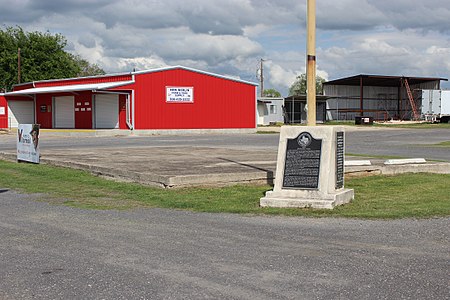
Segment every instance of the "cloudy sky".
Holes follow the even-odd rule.
[[[0,25],[7,26],[18,25],[29,31],[47,31],[64,34],[69,43],[67,50],[80,55],[91,62],[99,65],[108,73],[181,65],[257,82],[256,76],[260,58],[264,58],[265,88],[275,88],[287,97],[287,91],[297,75],[305,72],[306,33],[306,0],[98,0],[15,0],[13,6],[10,0],[0,0]],[[441,77],[450,78],[450,0],[317,0],[317,74],[328,80],[364,73],[370,74]],[[450,83],[444,83],[444,88],[450,88]]]

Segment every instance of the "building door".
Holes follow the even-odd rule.
[[[9,126],[12,128],[17,128],[19,124],[32,124],[35,122],[34,113],[34,101],[28,101],[8,100],[8,108]]]
[[[95,113],[95,128],[102,129],[112,129],[119,128],[119,96],[115,94],[96,94],[94,103],[95,107],[94,111]]]
[[[75,123],[74,100],[74,96],[63,96],[61,97],[54,97],[54,101],[53,105],[54,109],[54,128],[75,128]]]

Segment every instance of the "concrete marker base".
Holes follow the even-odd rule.
[[[266,192],[266,196],[260,199],[260,207],[295,208],[309,208],[309,207],[317,209],[332,209],[337,206],[347,203],[354,199],[354,190],[350,189],[344,189],[333,193],[324,194],[316,191],[295,191],[288,196],[284,193],[279,193],[271,191]]]

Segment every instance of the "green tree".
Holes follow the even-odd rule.
[[[25,32],[20,26],[12,27],[0,28],[0,89],[11,90],[12,86],[18,83],[18,52],[20,48],[20,66],[21,82],[28,82],[42,80],[75,77],[86,74],[85,70],[89,70],[89,64],[78,56],[74,56],[64,50],[67,44],[66,38],[60,34],[53,35],[49,32]]]
[[[281,97],[281,93],[278,91],[272,88],[270,89],[265,89],[263,92],[263,96],[266,97]]]
[[[76,76],[79,77],[91,76],[98,75],[104,75],[105,71],[96,64],[91,64],[86,60],[77,55],[78,56],[74,56],[74,59],[79,69],[79,70]]]
[[[306,74],[302,74],[298,76],[297,76],[295,81],[291,86],[289,90],[289,95],[292,96],[298,95],[302,95],[306,94],[307,88],[307,79]],[[323,84],[326,80],[320,77],[321,76],[316,76],[316,93],[319,94],[323,94],[323,90],[322,86]]]

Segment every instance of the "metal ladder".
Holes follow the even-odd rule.
[[[417,107],[412,94],[407,78],[404,78],[404,82],[406,89],[408,97],[411,107],[413,111],[413,118],[414,120],[418,120],[420,119],[420,115],[417,109]]]

